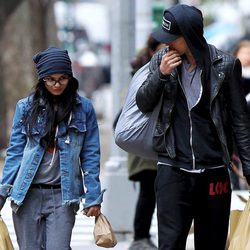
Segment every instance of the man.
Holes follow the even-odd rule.
[[[147,79],[137,92],[136,101],[139,108],[144,113],[152,111],[163,94],[163,102],[154,136],[154,147],[158,154],[158,171],[155,185],[157,204],[158,228],[159,250],[185,250],[186,240],[193,220],[194,223],[195,250],[224,250],[227,237],[230,211],[231,193],[230,180],[228,171],[234,138],[241,158],[244,174],[250,184],[250,121],[245,99],[240,87],[241,69],[240,61],[208,44],[203,36],[203,19],[202,14],[196,7],[179,4],[165,10],[163,15],[162,28],[153,34],[156,39],[167,44],[168,48],[163,56],[161,51],[155,54],[150,63],[150,72]]]

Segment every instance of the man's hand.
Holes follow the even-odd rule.
[[[95,217],[99,216],[99,215],[101,212],[101,206],[99,205],[94,205],[96,206],[89,207],[84,209],[84,214],[88,217],[95,216]]]
[[[164,75],[170,75],[173,70],[182,63],[182,61],[181,57],[177,51],[175,50],[171,50],[167,52],[162,58],[160,66],[160,72]]]

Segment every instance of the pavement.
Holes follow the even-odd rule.
[[[94,218],[90,218],[83,216],[80,212],[76,217],[76,221],[75,226],[73,232],[71,244],[72,250],[96,250],[101,248],[96,246],[94,242],[93,232],[94,226]],[[15,249],[18,250],[13,224],[11,216],[11,211],[9,201],[7,201],[1,213],[2,217],[6,224]],[[248,199],[249,195],[249,191],[233,191],[232,197],[232,201],[231,210],[239,209],[237,210],[243,210],[245,204],[243,201],[244,199]],[[133,238],[132,232],[128,233],[114,232],[117,238],[118,244],[112,249],[117,250],[128,250],[129,247],[132,241],[132,236]],[[150,231],[152,237],[152,241],[157,245],[157,221],[156,214],[154,214],[152,223]],[[186,250],[194,250],[193,239],[194,241],[194,236],[192,232],[188,235]]]
[[[96,246],[94,242],[93,232],[94,226],[94,218],[89,218],[83,215],[79,212],[76,218],[76,222],[73,231],[71,243],[72,250],[96,250],[101,248]],[[8,229],[10,237],[12,241],[15,250],[18,250],[18,247],[13,225],[11,213],[10,203],[8,200],[1,212],[1,215]],[[124,234],[116,232],[115,234],[117,238],[118,244],[112,249],[119,250],[127,250],[132,240],[132,233],[128,233]],[[153,240],[157,245],[156,240],[156,232],[152,232]]]

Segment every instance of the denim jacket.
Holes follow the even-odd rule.
[[[100,155],[99,132],[95,112],[91,102],[87,99],[78,95],[76,104],[73,109],[69,125],[64,122],[60,122],[58,126],[58,135],[57,143],[59,151],[61,179],[62,200],[64,204],[69,205],[73,203],[79,204],[83,198],[85,201],[84,206],[85,208],[102,203],[103,194],[101,190],[99,177],[100,169]],[[36,125],[32,131],[33,136],[33,140],[28,139],[24,126],[24,117],[30,109],[32,102],[32,95],[18,101],[13,120],[13,124],[10,139],[10,144],[8,149],[0,185],[0,195],[5,199],[9,196],[12,201],[19,206],[23,203],[24,199],[41,162],[46,149],[40,145],[40,140],[46,125],[45,122],[46,111],[44,107],[44,113],[39,117]]]

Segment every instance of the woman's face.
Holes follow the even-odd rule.
[[[61,95],[66,88],[70,79],[70,78],[68,75],[64,74],[57,73],[59,74],[54,74],[44,77],[43,79],[46,89],[53,95],[57,96]]]

